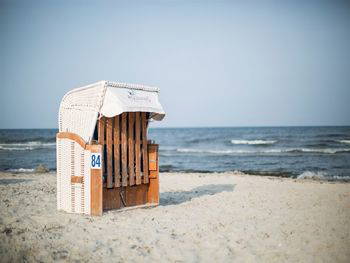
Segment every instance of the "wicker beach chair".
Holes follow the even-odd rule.
[[[100,82],[70,91],[62,99],[59,111],[59,132],[56,137],[57,141],[57,208],[67,212],[94,215],[101,215],[105,210],[136,206],[155,205],[159,204],[158,153],[158,146],[147,139],[147,127],[150,120],[162,120],[166,114],[158,100],[159,89],[145,86],[104,81]]]

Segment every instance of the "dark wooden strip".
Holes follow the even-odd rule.
[[[128,153],[129,181],[130,186],[134,185],[135,184],[135,180],[134,153],[134,146],[135,142],[134,137],[134,131],[135,113],[133,112],[129,112],[128,115],[129,119],[128,124]]]
[[[122,113],[121,120],[121,148],[122,172],[122,186],[127,186],[127,113]]]
[[[120,174],[120,130],[119,119],[119,115],[118,115],[114,117],[114,134],[113,138],[114,146],[114,177],[115,187],[120,187],[121,183],[120,182],[121,175]]]
[[[104,145],[104,143],[105,137],[104,139],[105,131],[105,118],[103,117],[101,117],[98,122],[98,142],[99,144]]]
[[[107,163],[107,188],[113,188],[113,118],[107,118],[106,121],[106,139],[107,157],[106,159]]]
[[[133,186],[129,186],[125,188],[125,198],[126,206],[128,207],[133,206],[146,204],[147,203],[148,185],[142,184],[143,185]]]
[[[109,189],[105,188],[103,190],[103,210],[106,210],[117,209],[121,208],[121,203],[122,205],[120,194],[121,187],[118,188]]]
[[[141,144],[140,138],[141,136],[141,131],[140,127],[141,125],[140,114],[141,113],[137,112],[135,114],[135,169],[136,185],[142,184],[141,183],[141,150],[140,152]]]
[[[147,184],[149,181],[148,161],[147,140],[147,117],[145,112],[142,112],[141,115],[141,122],[142,128],[141,126],[142,132],[142,149],[143,167],[143,183]]]

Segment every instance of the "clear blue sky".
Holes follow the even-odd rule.
[[[56,128],[59,103],[64,93],[73,88],[100,80],[109,80],[153,85],[161,88],[161,101],[167,113],[167,118],[156,126],[245,126],[316,125],[350,125],[350,1],[127,1],[123,2],[53,1],[0,1],[0,49],[1,111],[0,128]]]

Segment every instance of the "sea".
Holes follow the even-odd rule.
[[[160,172],[201,172],[205,173],[214,172],[236,171],[241,173],[272,176],[332,180],[350,180],[350,126],[334,127],[329,126],[325,127],[218,127],[196,128],[150,128],[148,138],[159,144]],[[55,136],[58,129],[1,129],[0,134],[0,170],[12,172],[32,172],[39,164],[43,164],[54,172],[56,168],[56,151]]]

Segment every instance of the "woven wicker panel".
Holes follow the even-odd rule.
[[[61,163],[62,157],[62,140],[58,139],[57,140],[56,144],[57,168],[57,178],[56,176],[57,184],[57,192],[56,190],[57,198],[57,209],[60,210],[62,209],[62,205],[61,200],[62,200],[61,191],[61,183],[62,165],[62,161]]]
[[[65,139],[57,139],[57,144],[59,145],[58,150],[59,152],[57,156],[57,162],[60,167],[57,172],[57,182],[58,204],[59,202],[58,208],[65,211],[70,212],[72,211],[71,192],[71,178],[72,174],[71,157],[71,140]]]
[[[81,147],[79,144],[69,139],[57,139],[57,209],[66,211],[66,212],[90,214],[90,168],[89,164],[90,156],[90,152]],[[71,176],[83,176],[83,183],[71,183]]]
[[[99,110],[102,104],[104,95],[105,93],[106,87],[100,83],[90,87],[89,88],[73,90],[65,95],[61,102],[59,114],[59,132],[70,132],[78,134],[81,137],[87,142],[90,142],[91,137],[95,126],[98,115]]]

